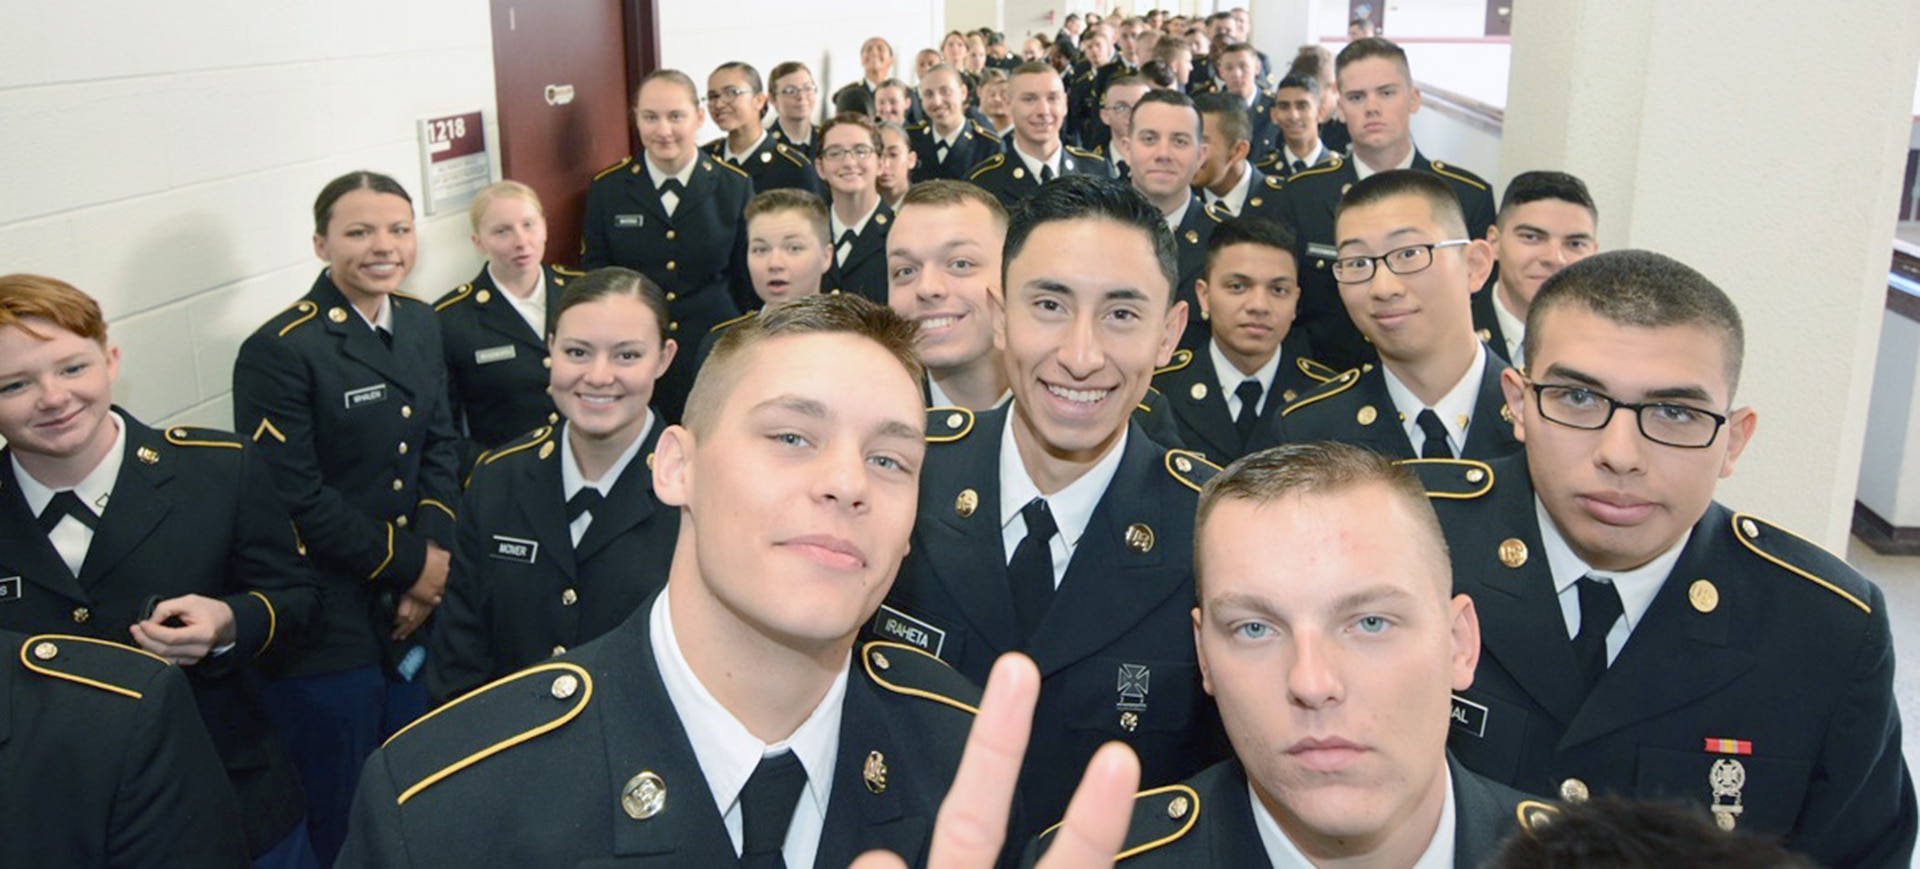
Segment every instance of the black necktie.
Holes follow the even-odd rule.
[[[739,797],[743,827],[740,869],[785,869],[782,847],[807,778],[804,768],[792,750],[762,758],[743,788]]]
[[[1239,414],[1235,419],[1236,432],[1242,444],[1246,442],[1252,431],[1258,416],[1258,406],[1263,390],[1260,382],[1254,378],[1246,378],[1236,389],[1235,394],[1241,402]]]
[[[98,515],[79,498],[72,490],[57,491],[37,519],[43,533],[51,533],[64,517],[71,516],[90,529],[97,529]]]
[[[1304,161],[1297,160],[1292,161],[1289,174],[1297,174],[1305,170],[1307,166]]]
[[[1023,639],[1030,639],[1050,604],[1055,588],[1051,541],[1059,529],[1044,498],[1035,497],[1020,511],[1026,525],[1027,535],[1016,547],[1008,566],[1015,608]]]
[[[390,330],[382,327],[375,326],[375,331],[385,347],[390,349],[393,345],[393,336]]]
[[[1572,641],[1575,659],[1590,690],[1607,668],[1606,638],[1613,625],[1623,613],[1623,605],[1617,589],[1611,582],[1602,582],[1589,577],[1582,577],[1577,583],[1581,612],[1581,624],[1578,632]]]
[[[676,178],[668,178],[660,183],[657,191],[663,195],[670,192],[678,195],[684,192],[684,185]]]
[[[1053,179],[1054,175],[1052,170],[1050,164],[1044,164],[1039,174],[1039,179],[1042,184],[1049,182]]]
[[[597,509],[604,499],[603,495],[598,489],[591,487],[583,487],[565,502],[569,524],[575,521],[583,514],[591,513]]]
[[[1438,416],[1431,408],[1421,410],[1416,419],[1416,423],[1424,434],[1424,443],[1422,447],[1420,457],[1424,459],[1450,459],[1455,458],[1447,442],[1448,432]]]

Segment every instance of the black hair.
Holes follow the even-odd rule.
[[[326,236],[334,207],[343,196],[355,190],[368,189],[378,193],[397,195],[412,205],[411,197],[399,183],[389,176],[368,170],[357,170],[335,178],[324,186],[314,202],[313,209],[316,235]]]
[[[1030,235],[1042,225],[1078,219],[1105,219],[1138,229],[1150,238],[1159,269],[1169,288],[1167,305],[1171,306],[1177,297],[1173,290],[1178,278],[1178,256],[1175,241],[1160,211],[1143,195],[1129,185],[1111,179],[1081,175],[1066,175],[1043,186],[1012,208],[1004,247],[1002,280],[1004,284],[1006,270],[1023,249]]]
[[[1250,244],[1278,249],[1290,255],[1297,270],[1302,257],[1298,236],[1285,224],[1258,217],[1242,216],[1224,220],[1215,226],[1207,244],[1204,274],[1211,275],[1218,252],[1231,245]]]
[[[1500,203],[1499,216],[1504,218],[1512,208],[1532,202],[1551,199],[1563,201],[1585,208],[1597,221],[1597,208],[1584,182],[1567,172],[1537,170],[1524,172],[1514,177],[1505,189]]]
[[[1425,171],[1410,169],[1397,169],[1375,174],[1354,184],[1342,197],[1335,209],[1335,220],[1350,209],[1371,205],[1398,196],[1417,196],[1427,201],[1436,224],[1444,231],[1464,236],[1467,232],[1464,211],[1457,197],[1440,177]]]
[[[1540,325],[1551,310],[1568,305],[1580,307],[1607,321],[1624,326],[1647,328],[1695,325],[1721,336],[1725,344],[1725,372],[1731,397],[1740,376],[1744,351],[1744,329],[1738,309],[1727,295],[1700,272],[1668,256],[1644,250],[1620,250],[1595,254],[1566,266],[1543,283],[1528,310],[1523,356],[1530,361],[1539,357]]]

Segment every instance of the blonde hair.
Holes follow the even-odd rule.
[[[469,208],[470,223],[474,232],[479,232],[486,211],[496,202],[503,199],[516,198],[524,200],[531,204],[536,212],[544,218],[544,209],[536,191],[526,184],[511,180],[504,180],[480,190],[471,202]]]

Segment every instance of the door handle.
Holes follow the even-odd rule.
[[[569,104],[573,101],[575,94],[575,88],[569,84],[547,85],[544,89],[544,99],[549,106],[560,106]]]

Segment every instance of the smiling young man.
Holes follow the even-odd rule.
[[[1190,97],[1177,91],[1162,89],[1141,94],[1131,112],[1125,137],[1118,142],[1131,164],[1130,183],[1159,210],[1177,248],[1177,276],[1174,286],[1174,299],[1185,303],[1189,321],[1183,336],[1183,347],[1198,347],[1205,341],[1207,332],[1194,288],[1203,273],[1208,239],[1221,217],[1202,205],[1191,184],[1208,152],[1198,111]]]
[[[1375,353],[1346,314],[1329,269],[1338,254],[1334,218],[1341,197],[1351,186],[1379,172],[1408,168],[1428,172],[1441,179],[1461,202],[1467,238],[1484,239],[1496,216],[1490,186],[1478,176],[1455,165],[1430,160],[1415,147],[1410,130],[1411,117],[1422,105],[1403,50],[1385,39],[1361,39],[1341,50],[1336,61],[1339,104],[1352,137],[1350,157],[1335,156],[1289,178],[1279,198],[1281,215],[1303,240],[1311,267],[1302,271],[1306,278],[1301,306],[1301,324],[1325,362],[1345,368],[1373,361]]]
[[[938,655],[971,678],[983,680],[998,654],[1017,649],[1034,657],[1045,681],[1021,791],[1025,804],[1012,829],[1019,842],[1059,817],[1073,780],[1099,744],[1116,739],[1130,743],[1141,756],[1149,782],[1177,780],[1221,756],[1217,721],[1200,690],[1186,620],[1193,497],[1213,467],[1194,454],[1163,448],[1129,420],[1148,390],[1153,369],[1168,360],[1187,321],[1183,303],[1173,300],[1174,250],[1162,217],[1139,193],[1112,180],[1074,177],[1044,187],[1013,214],[1005,244],[1001,337],[1013,398],[1011,406],[977,414],[941,407],[929,412],[930,447],[912,553],[872,631]]]
[[[755,192],[791,188],[820,193],[820,179],[805,155],[778,141],[766,131],[763,120],[769,101],[759,71],[749,64],[736,61],[722,64],[709,76],[705,105],[712,122],[726,135],[703,146],[705,153],[744,171],[752,181]]]
[[[1207,455],[1212,462],[1227,463],[1245,454],[1256,428],[1273,425],[1281,409],[1339,374],[1304,355],[1301,340],[1286,341],[1295,315],[1299,291],[1297,242],[1283,225],[1251,217],[1230,219],[1215,227],[1207,245],[1205,275],[1196,290],[1209,332],[1202,348],[1177,351],[1169,365],[1155,371],[1154,387],[1167,398],[1184,444]]]
[[[1466,770],[1446,756],[1450,694],[1472,684],[1480,643],[1474,600],[1453,592],[1444,539],[1418,478],[1380,455],[1343,444],[1290,445],[1248,456],[1216,476],[1201,493],[1196,522],[1196,591],[1190,626],[1209,693],[1217,700],[1235,756],[1174,787],[1151,789],[1138,796],[1124,867],[1358,867],[1384,869],[1478,866],[1507,834],[1552,817],[1557,810]]]
[[[1321,143],[1318,124],[1322,89],[1317,81],[1309,76],[1289,74],[1280,81],[1273,94],[1270,114],[1277,136],[1273,150],[1258,168],[1283,179],[1299,174],[1334,155]]]
[[[889,304],[897,313],[917,324],[915,351],[926,372],[926,402],[929,407],[959,407],[974,411],[986,411],[1008,401],[1008,376],[996,338],[1001,257],[1008,217],[996,198],[966,182],[938,180],[915,185],[907,194],[888,240]]]
[[[1341,201],[1337,226],[1339,256],[1331,267],[1348,315],[1379,355],[1380,363],[1348,372],[1284,408],[1276,425],[1256,434],[1255,444],[1333,440],[1362,446],[1398,458],[1492,458],[1517,451],[1500,383],[1505,362],[1474,335],[1470,310],[1472,293],[1485,282],[1493,261],[1489,242],[1468,238],[1457,198],[1437,176],[1412,170],[1392,170],[1358,182]]]
[[[920,80],[919,97],[927,120],[907,127],[918,163],[913,172],[913,181],[962,178],[982,161],[1002,152],[1002,144],[995,132],[967,118],[968,87],[965,79],[955,68],[942,64],[927,71]]]
[[[1597,252],[1597,209],[1582,180],[1567,173],[1530,170],[1514,177],[1504,192],[1497,222],[1488,234],[1498,268],[1492,288],[1475,294],[1472,313],[1477,336],[1514,365],[1523,367],[1522,347],[1528,310],[1542,283],[1567,265]]]
[[[1221,92],[1231,94],[1240,101],[1247,114],[1250,127],[1250,158],[1256,165],[1266,160],[1276,146],[1277,134],[1271,112],[1273,104],[1272,97],[1261,89],[1259,56],[1253,46],[1242,42],[1228,44],[1220,53],[1215,69],[1221,83]]]
[[[908,548],[926,442],[910,323],[844,293],[798,300],[731,330],[701,371],[683,425],[664,429],[650,461],[654,491],[682,516],[666,588],[608,635],[458,699],[397,735],[369,761],[342,865],[549,865],[621,860],[688,866],[838,867],[872,847],[922,859],[934,813],[952,778],[980,693],[930,656],[896,644],[853,650],[855,636],[886,594]]]
[[[1886,603],[1879,589],[1839,559],[1791,533],[1713,501],[1717,479],[1730,475],[1756,429],[1755,411],[1734,403],[1745,343],[1739,314],[1726,295],[1695,270],[1657,253],[1624,251],[1589,256],[1547,280],[1529,310],[1525,374],[1509,368],[1501,380],[1525,454],[1487,463],[1421,463],[1450,544],[1457,590],[1475,599],[1485,644],[1473,684],[1455,703],[1451,749],[1466,766],[1505,784],[1578,802],[1603,793],[1685,800],[1711,812],[1721,827],[1781,836],[1789,847],[1832,866],[1906,866],[1916,838],[1915,795],[1902,752]]]
[[[1047,183],[1066,176],[1088,175],[1104,178],[1112,176],[1107,165],[1099,155],[1064,144],[1061,135],[1066,116],[1066,95],[1060,74],[1045,63],[1025,63],[1011,73],[1009,89],[1015,126],[1008,153],[992,155],[969,171],[966,178],[996,196],[1008,210]]]

